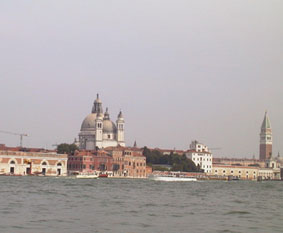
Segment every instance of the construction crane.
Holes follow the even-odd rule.
[[[17,133],[11,132],[0,130],[0,134],[1,133],[7,134],[20,136],[20,147],[23,147],[23,137],[27,137],[28,135],[24,133]]]

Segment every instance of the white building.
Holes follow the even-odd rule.
[[[203,144],[202,144],[195,140],[196,141],[192,141],[190,148],[186,153],[186,157],[190,159],[194,162],[196,166],[198,166],[202,169],[203,169],[205,173],[211,173],[212,171],[212,153],[209,152],[208,147]]]
[[[22,151],[21,148],[13,148],[3,146],[0,149],[0,175],[32,175],[39,174],[47,176],[67,176],[67,161],[68,159],[66,154],[58,154],[54,152],[46,152],[35,149],[29,149],[25,148],[25,151]]]
[[[124,129],[125,122],[121,110],[118,116],[116,122],[116,124],[110,120],[110,116],[106,107],[106,113],[103,113],[102,104],[99,98],[99,96],[97,93],[97,98],[94,103],[91,114],[88,115],[84,120],[81,126],[81,130],[79,134],[79,145],[80,149],[92,150],[96,149],[96,147],[101,148],[105,148],[111,146],[119,146],[117,145],[125,146]]]

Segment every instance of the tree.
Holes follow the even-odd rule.
[[[72,156],[77,149],[78,151],[78,149],[77,145],[73,144],[61,143],[63,144],[59,144],[57,147],[57,153],[62,154],[72,154]]]
[[[151,150],[146,147],[144,147],[143,154],[146,158],[147,164],[161,164],[172,165],[171,171],[180,171],[189,172],[194,171],[192,172],[200,171],[200,167],[199,169],[192,160],[187,158],[185,154],[181,155],[177,154],[174,154],[172,151],[169,155],[167,154],[162,154],[160,151],[156,150]]]

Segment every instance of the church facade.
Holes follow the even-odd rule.
[[[107,107],[105,112],[103,112],[102,103],[97,93],[97,97],[94,102],[91,113],[87,116],[82,123],[81,128],[79,135],[79,148],[83,150],[94,150],[97,148],[102,149],[100,148],[105,148],[110,146],[115,147],[119,145],[121,146],[125,146],[125,142],[124,131],[125,123],[122,112],[120,111],[117,118],[116,123],[112,122],[110,118],[110,115]]]

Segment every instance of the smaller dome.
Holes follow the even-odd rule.
[[[115,124],[110,120],[104,120],[103,123],[103,133],[116,133],[117,129]]]
[[[88,115],[84,120],[81,126],[81,131],[94,130],[95,126],[96,114],[94,113],[92,113]]]

